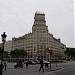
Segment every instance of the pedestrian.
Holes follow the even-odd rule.
[[[4,62],[4,66],[6,72],[6,67],[7,65],[5,59]]]
[[[26,63],[26,69],[28,69],[28,60]]]
[[[48,64],[46,61],[45,65],[45,69],[49,69]]]
[[[21,60],[19,60],[19,67],[23,68],[23,64]]]
[[[43,69],[44,64],[42,59],[40,59],[40,67],[39,71],[42,69],[44,73],[44,67]]]
[[[19,65],[19,59],[17,59],[16,64]]]
[[[20,59],[19,61],[19,65],[22,65],[22,61]]]

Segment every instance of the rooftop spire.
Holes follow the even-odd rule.
[[[36,14],[44,14],[44,12],[36,11],[35,15]]]
[[[45,26],[45,21],[46,23],[45,18],[45,14],[42,12],[40,12],[36,11],[34,18],[34,25],[37,24],[42,24],[40,25],[44,24]]]

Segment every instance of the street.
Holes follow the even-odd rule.
[[[75,75],[75,62],[73,63],[69,63],[61,65],[63,66],[63,69],[59,71],[54,72],[53,75]]]
[[[14,68],[15,63],[8,63],[7,66],[8,64],[7,69],[5,72],[3,69],[3,75],[75,75],[75,71],[74,73],[75,69],[75,62],[69,62],[67,63],[58,63],[57,66],[57,68],[55,64],[52,64],[52,71],[51,71],[47,69],[46,68],[45,72],[42,72],[42,69],[39,73],[39,69],[40,65],[39,64],[37,65],[29,65],[28,69],[26,69],[25,63],[23,68],[15,69]],[[56,71],[56,69],[57,69],[57,70]]]

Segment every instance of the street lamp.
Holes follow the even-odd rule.
[[[4,44],[6,40],[7,35],[6,35],[4,31],[2,35],[1,34],[2,40],[2,51],[1,62],[0,73],[0,75],[4,74],[3,73],[3,56],[4,48]]]

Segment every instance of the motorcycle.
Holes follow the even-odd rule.
[[[23,68],[23,64],[16,64],[14,67],[15,69],[18,68]]]

